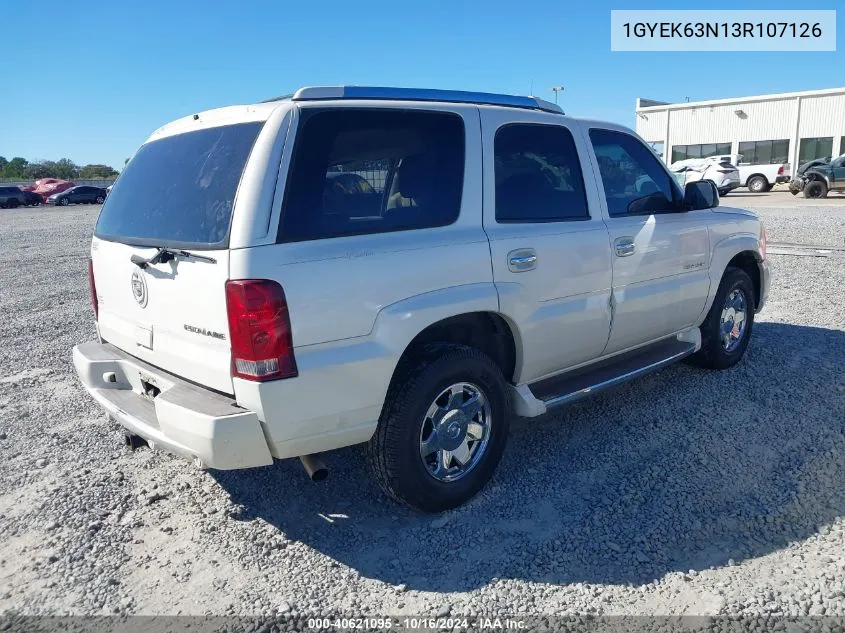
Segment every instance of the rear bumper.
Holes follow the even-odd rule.
[[[729,192],[741,186],[739,181],[724,181],[718,188],[719,193],[722,194]]]
[[[791,181],[791,177],[787,175],[781,175],[776,177],[776,184],[778,184],[787,183]]]
[[[190,383],[137,359],[107,343],[89,342],[73,347],[74,366],[83,385],[95,400],[128,431],[144,438],[155,447],[199,460],[204,467],[226,470],[270,465],[273,461],[263,429],[256,413],[239,407],[233,399]],[[143,394],[150,385],[160,390],[154,398]]]

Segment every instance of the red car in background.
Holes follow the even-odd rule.
[[[52,178],[44,178],[36,181],[32,187],[21,188],[32,191],[41,197],[46,204],[47,198],[55,194],[60,193],[75,186],[74,182]]]

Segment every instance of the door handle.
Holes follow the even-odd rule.
[[[635,253],[635,246],[634,239],[630,237],[621,237],[616,239],[614,243],[617,257],[624,257],[632,255]]]
[[[535,250],[528,248],[511,251],[508,255],[508,267],[511,272],[522,272],[532,270],[536,268],[537,257]]]

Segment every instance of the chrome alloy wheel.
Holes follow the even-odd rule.
[[[744,292],[736,287],[727,297],[721,314],[720,327],[720,338],[723,349],[728,352],[733,352],[741,344],[746,332],[747,301]]]
[[[480,388],[470,383],[456,383],[442,391],[434,400],[427,411],[420,433],[420,456],[429,474],[439,481],[452,482],[461,478],[471,471],[481,460],[486,450],[490,436],[490,426],[492,422],[492,410],[488,400]]]

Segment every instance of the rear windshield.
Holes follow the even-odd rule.
[[[251,122],[195,131],[164,138],[142,146],[123,171],[106,200],[97,223],[95,235],[102,239],[140,245],[173,246],[200,248],[226,247],[234,198],[246,162],[263,122]]]

